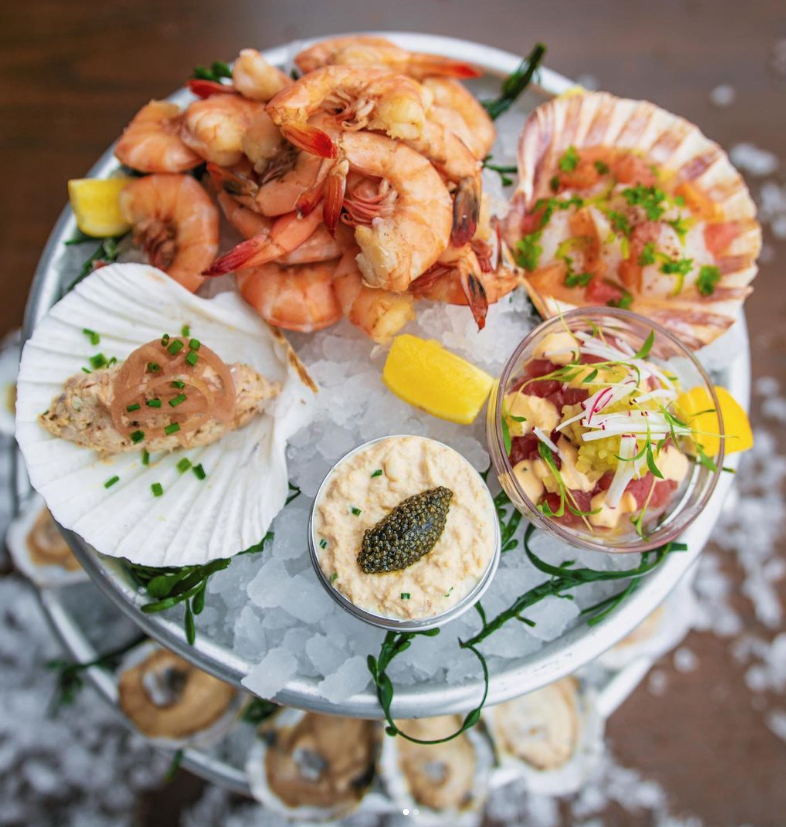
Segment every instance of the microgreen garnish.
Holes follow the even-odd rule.
[[[107,359],[103,353],[99,353],[89,358],[89,362],[93,370],[99,369],[107,365]]]
[[[588,286],[592,279],[594,274],[589,272],[576,273],[568,272],[564,281],[565,285],[572,288],[578,286],[584,287]],[[572,264],[572,259],[570,264]]]
[[[154,497],[161,497],[164,492],[163,486],[161,484],[156,482],[151,485],[151,490]]]
[[[506,454],[510,455],[512,447],[512,440],[509,427],[506,416],[504,413],[500,420],[503,442]]]
[[[100,335],[94,331],[86,328],[81,331],[89,340],[91,345],[95,345],[99,344],[100,340]]]
[[[518,68],[502,82],[500,94],[496,99],[481,102],[493,121],[501,115],[507,111],[510,107],[524,91],[530,83],[546,52],[546,47],[538,42],[532,50],[521,62]]]
[[[131,438],[132,443],[137,444],[142,441],[145,437],[144,431],[139,430],[135,430],[129,436],[130,440]]]
[[[684,244],[687,233],[691,225],[690,219],[684,219],[681,214],[675,219],[665,222],[670,225],[680,240],[680,242]]]
[[[655,254],[655,246],[654,242],[647,242],[641,252],[638,259],[638,264],[643,267],[654,264],[656,259]]]
[[[187,641],[190,645],[194,644],[196,637],[195,619],[204,609],[208,581],[213,574],[229,567],[235,557],[216,559],[206,564],[180,567],[152,567],[134,564],[129,561],[124,561],[127,569],[137,584],[154,601],[141,606],[141,610],[148,615],[167,610],[181,603],[185,603],[186,607],[184,626]],[[234,557],[262,552],[267,542],[273,540],[273,534],[269,532],[257,543],[239,553]]]
[[[206,477],[206,473],[203,467],[200,462],[200,464],[194,465],[192,469],[196,477],[200,480],[204,480]]]
[[[488,154],[483,160],[483,168],[496,172],[499,174],[502,186],[508,187],[513,183],[513,179],[508,176],[515,175],[517,171],[517,167],[514,165],[498,165],[490,163],[492,156]]]
[[[621,233],[626,236],[630,235],[632,229],[628,218],[622,213],[616,211],[610,210],[608,216],[611,222],[613,228],[616,232]]]
[[[637,185],[639,186],[623,189],[622,194],[630,206],[639,206],[644,210],[649,220],[656,221],[660,219],[665,211],[665,208],[661,205],[666,199],[666,193],[659,189],[653,186],[648,187],[641,185]]]
[[[586,376],[581,379],[581,384],[588,384],[594,381],[598,375],[598,369],[592,369]]]
[[[114,485],[120,480],[119,476],[115,475],[109,479],[104,483],[104,488],[108,489]]]
[[[696,283],[697,288],[700,294],[704,296],[708,296],[713,294],[716,286],[721,277],[720,271],[718,267],[705,265],[700,268],[699,274]]]
[[[54,716],[64,707],[73,704],[78,694],[84,685],[82,674],[85,670],[95,667],[106,669],[114,669],[121,661],[123,656],[146,639],[143,635],[138,635],[122,645],[87,662],[71,662],[61,659],[54,659],[46,662],[46,668],[56,673],[56,683],[55,690],[47,711],[50,716]]]
[[[176,465],[177,470],[181,473],[183,473],[193,466],[189,459],[184,457],[179,460]]]
[[[92,372],[92,371],[85,367],[82,367],[81,370],[86,374],[91,374]]]
[[[180,429],[180,424],[176,422],[168,425],[164,427],[164,431],[166,435],[171,435],[178,432]]]
[[[232,72],[230,67],[226,62],[218,61],[213,61],[209,68],[202,66],[196,66],[193,71],[192,77],[198,79],[211,81],[219,83],[225,78],[232,79]]]
[[[294,500],[302,493],[300,488],[296,486],[289,480],[288,485],[289,494],[285,502],[285,505],[288,505]]]
[[[118,242],[125,236],[122,235],[103,239],[95,251],[84,263],[77,277],[67,287],[63,293],[68,293],[78,284],[94,271],[96,267],[115,262],[120,254]]]
[[[651,330],[645,341],[634,356],[631,358],[636,359],[645,359],[651,351],[654,344],[655,336],[654,330]]]
[[[575,170],[580,160],[579,155],[575,147],[570,145],[559,160],[558,164],[561,171],[566,172],[570,172]]]
[[[378,469],[369,475],[373,478],[380,477],[383,473],[382,469]]]
[[[629,308],[633,302],[633,296],[629,291],[619,288],[623,290],[622,296],[618,299],[612,299],[607,302],[607,306],[616,308],[625,309]]]

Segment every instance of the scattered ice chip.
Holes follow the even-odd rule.
[[[715,87],[710,93],[710,101],[712,105],[721,108],[730,106],[736,100],[736,90],[731,84],[722,84]]]
[[[681,672],[689,672],[694,671],[698,668],[699,662],[697,657],[693,651],[684,646],[677,649],[674,653],[673,659],[675,668]]]
[[[276,648],[268,651],[261,661],[248,675],[242,682],[247,689],[262,698],[271,699],[280,691],[297,672],[298,662],[295,656],[289,651],[283,648]]]
[[[732,147],[729,153],[732,163],[739,169],[756,177],[767,177],[776,171],[779,165],[778,159],[772,152],[762,149],[751,143],[743,142]]]
[[[345,661],[338,669],[327,676],[318,686],[318,690],[323,697],[329,701],[337,704],[342,702],[365,689],[369,682],[370,676],[365,658],[358,656],[354,656]]]

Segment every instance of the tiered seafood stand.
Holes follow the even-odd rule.
[[[658,655],[675,644],[674,636],[657,651],[651,649],[631,658],[602,657],[668,600],[677,639],[686,630],[689,611],[691,570],[726,505],[733,482],[732,474],[723,474],[706,510],[682,537],[692,552],[670,555],[613,614],[594,625],[578,624],[534,653],[491,675],[488,706],[531,692],[575,673],[592,688],[599,717],[604,720],[613,713],[644,677]],[[244,691],[242,681],[256,665],[200,632],[193,646],[187,642],[180,617],[143,613],[139,607],[146,601],[115,560],[98,555],[77,536],[66,531],[66,539],[92,582],[39,588],[40,603],[69,656],[79,662],[93,661],[98,655],[141,632],[208,673]],[[500,80],[518,68],[520,57],[488,46],[450,38],[405,33],[385,34],[407,49],[461,58],[485,70],[484,76],[469,84],[481,99],[496,93]],[[254,729],[239,722],[224,740],[207,748],[192,745],[184,750],[183,765],[200,776],[239,793],[251,794],[244,767],[245,754],[254,740]],[[55,226],[38,267],[27,308],[23,337],[27,338],[50,307],[59,299],[63,287],[74,275],[63,271],[64,242],[75,234],[76,226],[71,210],[66,208]],[[484,687],[479,676],[476,681],[438,686],[418,683],[398,687],[392,709],[395,719],[466,713],[475,707]],[[336,705],[319,694],[317,677],[292,679],[274,698],[279,705],[326,714],[375,719],[383,717],[373,686]],[[567,79],[546,68],[515,106],[523,113],[574,85]],[[745,408],[749,397],[749,353],[746,348],[725,371],[712,371],[715,383],[728,387]],[[95,667],[86,670],[91,684],[105,702],[117,709],[117,681],[110,671]],[[22,508],[32,495],[21,456],[15,455],[17,507]],[[288,68],[292,55],[306,44],[297,43],[266,51],[264,56],[275,65]],[[118,166],[110,148],[89,173],[103,178]],[[504,784],[510,777],[503,768],[492,772],[492,785]],[[743,317],[735,325],[737,339],[747,344]],[[184,89],[171,97],[181,105],[190,98]],[[113,640],[107,640],[101,629],[111,625]],[[386,810],[385,800],[380,795],[379,809]]]

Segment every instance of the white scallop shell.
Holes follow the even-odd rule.
[[[13,396],[19,367],[20,349],[20,331],[16,330],[6,336],[0,344],[0,434],[7,436],[13,436],[15,428],[15,421],[13,405]]]
[[[50,565],[42,566],[34,562],[31,557],[28,542],[28,537],[41,512],[47,510],[43,500],[38,494],[33,494],[22,506],[20,512],[11,522],[8,527],[5,540],[17,569],[39,588],[56,588],[88,581],[89,577],[82,568],[70,570],[58,565]]]
[[[305,822],[321,823],[330,822],[356,812],[374,813],[389,812],[390,806],[386,799],[373,789],[373,784],[356,803],[349,806],[343,804],[332,807],[305,806],[292,807],[281,800],[268,784],[265,765],[265,758],[269,745],[261,736],[255,742],[248,754],[245,767],[246,775],[253,797],[267,809],[295,822],[301,827],[306,827]],[[277,714],[271,726],[262,725],[267,730],[289,729],[295,727],[306,714],[313,714],[290,708],[286,708]]]
[[[303,383],[309,379],[281,334],[264,323],[234,292],[225,292],[209,300],[193,295],[160,271],[146,265],[118,264],[96,270],[50,310],[23,349],[18,385],[17,436],[33,487],[41,493],[58,523],[80,535],[100,553],[151,566],[179,566],[228,557],[260,541],[285,501],[289,489],[285,455],[287,438],[309,419],[311,392]],[[122,360],[140,345],[171,331],[176,336],[184,324],[226,362],[248,363],[267,379],[283,386],[273,405],[242,428],[207,446],[175,451],[145,468],[139,451],[102,458],[95,452],[49,434],[37,421],[70,376],[78,374],[96,352]],[[175,463],[184,455],[208,473],[202,482],[192,473],[178,473]],[[101,334],[100,344],[93,347],[83,332],[87,328]],[[165,496],[153,497],[151,483],[162,483]],[[116,474],[121,480],[107,490],[104,483]]]
[[[550,181],[557,169],[559,160],[569,145],[576,148],[606,146],[633,150],[683,182],[689,182],[711,199],[719,210],[720,221],[740,221],[741,231],[719,263],[722,277],[712,295],[642,299],[636,298],[630,309],[650,317],[670,329],[693,349],[706,345],[726,330],[735,320],[757,272],[756,260],[761,247],[761,229],[755,218],[755,205],[742,178],[719,145],[705,137],[695,125],[649,102],[618,98],[604,91],[556,97],[530,113],[520,136],[518,148],[519,181],[512,201],[511,222],[538,199],[551,196]],[[571,309],[576,305],[538,292],[525,279],[531,299],[546,318]],[[515,243],[515,233],[509,225],[508,241]]]
[[[653,661],[677,647],[692,627],[696,610],[696,600],[688,577],[684,578],[670,594],[664,603],[638,627],[625,638],[598,658],[597,662],[605,668],[612,671],[620,670],[635,660],[646,658]]]
[[[461,810],[440,811],[423,806],[414,799],[408,787],[406,779],[399,765],[398,750],[401,736],[386,736],[384,740],[380,765],[383,783],[388,794],[392,800],[394,811],[405,814],[413,823],[427,827],[442,827],[447,824],[457,827],[474,827],[481,822],[490,787],[491,775],[494,763],[494,754],[490,743],[483,730],[482,724],[464,732],[474,748],[476,758],[475,779],[472,792],[473,798],[469,807]],[[406,731],[405,722],[401,727]]]
[[[598,708],[595,692],[581,685],[575,678],[569,677],[515,699],[484,710],[484,718],[494,739],[499,763],[495,783],[502,784],[518,779],[523,779],[529,791],[538,795],[562,796],[574,793],[582,788],[598,765],[603,755],[605,722]],[[507,729],[510,716],[531,718],[534,726],[539,729],[549,725],[548,717],[555,713],[554,707],[549,704],[549,694],[557,690],[560,684],[572,685],[575,691],[570,693],[579,728],[578,735],[573,753],[567,761],[553,768],[541,769],[506,750],[500,737],[501,732]],[[543,736],[537,732],[532,736],[539,739]]]
[[[207,727],[184,738],[177,738],[150,736],[135,728],[133,720],[124,715],[123,710],[118,706],[119,711],[139,735],[155,746],[167,750],[175,750],[187,748],[206,748],[215,744],[225,736],[236,723],[247,700],[245,694],[237,691],[232,701],[222,715]],[[126,654],[115,674],[116,684],[119,688],[120,676],[126,671],[135,667],[155,653],[166,648],[151,640],[139,644]]]

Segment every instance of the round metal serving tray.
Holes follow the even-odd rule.
[[[615,613],[593,627],[581,624],[535,653],[492,675],[487,703],[498,703],[542,687],[579,669],[615,644],[642,622],[665,598],[695,561],[716,523],[733,477],[724,473],[706,510],[682,537],[691,551],[670,556]],[[194,647],[188,646],[180,621],[161,615],[144,615],[138,608],[146,600],[134,590],[115,561],[99,556],[75,535],[65,532],[70,545],[97,586],[146,633],[206,671],[237,686],[256,665],[200,633]],[[500,79],[514,71],[520,63],[520,56],[465,40],[421,34],[381,32],[409,50],[442,54],[471,62],[483,69],[486,75],[469,85],[483,96],[492,97],[497,93]],[[61,294],[62,285],[75,274],[63,272],[64,242],[77,231],[71,209],[66,207],[52,231],[37,269],[26,312],[24,331],[25,339]],[[476,705],[482,692],[481,679],[460,685],[420,685],[398,688],[392,710],[395,717],[407,718],[467,711]],[[279,703],[320,712],[374,718],[381,714],[375,693],[370,688],[340,704],[329,703],[317,690],[318,678],[297,678],[274,697]],[[539,73],[538,80],[515,105],[520,114],[575,85],[569,80],[544,67]],[[738,352],[730,368],[713,378],[727,387],[746,408],[750,389],[750,361],[746,334],[742,353]],[[314,41],[305,41],[265,51],[266,58],[278,66],[286,65],[296,51]],[[104,178],[119,167],[110,147],[88,174]],[[192,99],[187,90],[180,90],[171,99],[182,104]],[[730,463],[733,467],[739,455],[732,455]],[[743,317],[738,322],[744,331]]]

